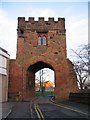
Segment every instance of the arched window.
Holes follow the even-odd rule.
[[[38,39],[38,45],[41,45],[42,44],[41,40],[41,36],[39,36]]]
[[[38,38],[38,45],[47,45],[47,40],[45,35],[39,35]]]
[[[46,45],[46,36],[43,36],[43,45]]]

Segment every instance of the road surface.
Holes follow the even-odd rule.
[[[62,120],[66,119],[67,120],[67,119],[72,120],[90,120],[88,113],[88,110],[84,110],[87,108],[84,107],[83,109],[82,105],[83,106],[82,104],[81,108],[80,110],[80,106],[78,103],[76,107],[76,103],[73,103],[73,107],[69,105],[69,106],[63,103],[64,104],[58,103],[60,104],[55,104],[51,102],[50,102],[48,97],[38,97],[40,98],[33,100],[35,101],[25,102],[19,102],[15,103],[14,108],[13,106],[12,111],[6,119],[9,120],[9,119],[11,120],[11,118],[23,118],[21,119],[25,118],[26,120],[30,120],[31,117],[32,119],[35,118],[38,120],[38,119],[41,120],[39,119],[44,120],[48,120],[48,118],[52,118],[54,119],[56,118]]]

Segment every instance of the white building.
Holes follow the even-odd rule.
[[[4,50],[4,49],[0,47],[0,102],[4,102],[8,100],[8,82],[9,68],[9,59],[10,57],[6,50]]]

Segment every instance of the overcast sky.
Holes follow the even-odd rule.
[[[37,2],[38,0],[33,0],[33,2],[29,0],[0,0],[3,2],[0,2],[0,47],[1,47],[7,50],[10,55],[11,56],[9,57],[14,59],[16,56],[16,52],[17,34],[17,30],[16,32],[17,26],[17,18],[20,17],[25,17],[27,21],[28,19],[28,17],[35,17],[35,20],[38,20],[38,17],[45,17],[45,20],[48,20],[48,17],[54,17],[56,21],[57,19],[58,21],[58,17],[64,17],[65,19],[66,34],[67,48],[67,54],[69,58],[70,59],[71,59],[70,54],[71,56],[71,49],[77,50],[79,45],[87,44],[88,42],[88,1],[86,0],[73,0],[73,2],[72,2],[69,0],[66,2],[65,0],[59,1],[61,0],[50,0],[53,1],[47,0],[40,2],[43,0],[40,0]],[[54,75],[53,71],[48,70],[48,73],[52,72],[49,74],[48,79],[50,79],[54,80],[53,74]]]
[[[6,2],[3,0],[4,2],[1,2],[0,5],[1,6],[0,11],[0,46],[7,50],[10,55],[11,58],[15,58],[16,54],[17,33],[16,28],[17,30],[17,18],[21,16],[26,18],[27,21],[28,19],[28,17],[35,17],[35,20],[38,20],[38,17],[45,17],[45,20],[48,20],[48,17],[54,17],[56,21],[58,18],[59,17],[65,17],[66,32],[67,50],[68,58],[70,55],[70,50],[71,48],[75,50],[77,49],[79,45],[86,44],[87,44],[88,40],[88,2],[51,2],[14,2]],[[9,1],[11,0],[7,0]]]

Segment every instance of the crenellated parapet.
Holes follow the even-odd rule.
[[[47,22],[46,20],[45,22],[44,17],[40,17],[39,16],[38,21],[35,21],[34,17],[29,17],[27,22],[25,19],[25,17],[18,17],[18,29],[29,30],[39,32],[48,32],[50,30],[57,30],[55,31],[61,30],[59,31],[65,33],[66,29],[65,31],[65,18],[58,18],[58,21],[55,21],[54,18],[49,17]]]

